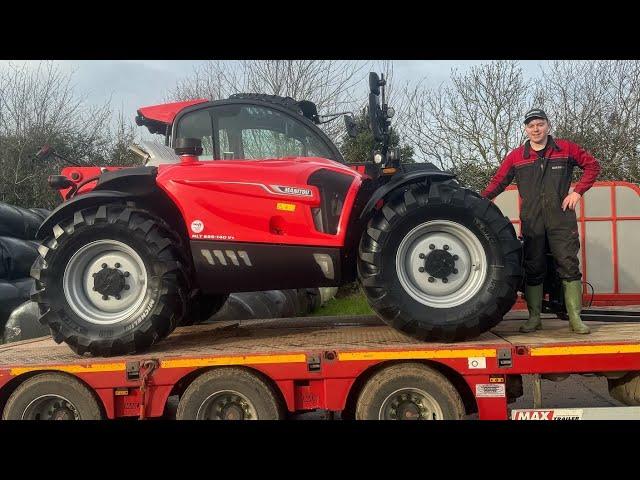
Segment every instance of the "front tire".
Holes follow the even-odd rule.
[[[31,274],[36,280],[36,290],[31,298],[39,303],[41,315],[40,321],[50,327],[54,339],[59,343],[65,341],[76,353],[106,356],[141,352],[166,336],[176,327],[185,312],[187,284],[183,255],[176,247],[175,236],[164,222],[144,210],[117,204],[82,209],[53,227],[52,235],[45,240],[39,250],[40,256],[33,265]]]
[[[427,187],[421,184],[414,184],[392,197],[371,219],[360,241],[358,267],[359,281],[371,306],[382,320],[399,330],[421,340],[449,342],[475,337],[495,326],[515,303],[522,276],[522,247],[510,222],[495,205],[471,191],[450,182],[436,182]]]

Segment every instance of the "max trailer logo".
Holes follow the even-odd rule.
[[[521,410],[513,410],[511,416],[511,420],[581,420],[583,416],[583,409],[550,409],[546,410],[540,409],[523,409]]]
[[[311,189],[301,188],[297,187],[274,185],[271,186],[276,192],[287,195],[298,196],[311,197],[312,193]]]

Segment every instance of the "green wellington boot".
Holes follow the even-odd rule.
[[[529,314],[528,320],[520,327],[519,331],[523,333],[529,333],[537,330],[542,329],[542,325],[540,316],[542,308],[543,284],[533,286],[527,285],[525,287],[525,297]]]
[[[582,322],[580,315],[582,304],[582,284],[580,280],[569,281],[563,280],[563,282],[565,304],[569,318],[570,327],[575,333],[582,334],[589,334],[591,329]]]

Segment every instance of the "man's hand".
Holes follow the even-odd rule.
[[[565,211],[567,207],[571,210],[575,210],[575,208],[577,204],[581,197],[582,196],[578,193],[574,191],[567,195],[563,201],[562,206],[562,210]]]

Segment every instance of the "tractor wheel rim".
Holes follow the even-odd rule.
[[[221,390],[211,394],[203,401],[198,409],[196,416],[196,420],[257,420],[258,416],[254,404],[246,396],[239,392],[232,390]]]
[[[148,289],[148,276],[143,260],[133,248],[121,242],[114,240],[98,240],[81,247],[70,259],[63,275],[63,289],[65,297],[72,310],[83,319],[90,323],[100,325],[112,325],[120,322],[128,318],[140,307],[144,300]],[[104,267],[116,272],[122,285],[122,289],[115,295],[105,295],[94,289],[96,285],[96,277]]]
[[[437,308],[451,308],[462,304],[473,298],[484,284],[488,269],[486,253],[478,237],[465,226],[449,220],[432,220],[416,226],[405,236],[399,245],[396,257],[396,270],[401,286],[415,300],[427,306]]]
[[[30,402],[25,408],[21,417],[22,420],[80,420],[81,418],[76,406],[66,398],[62,396],[54,394],[48,394],[39,397]]]
[[[378,417],[379,420],[444,420],[444,415],[442,409],[439,404],[432,395],[423,390],[415,388],[403,388],[395,391],[388,395],[381,404]]]

